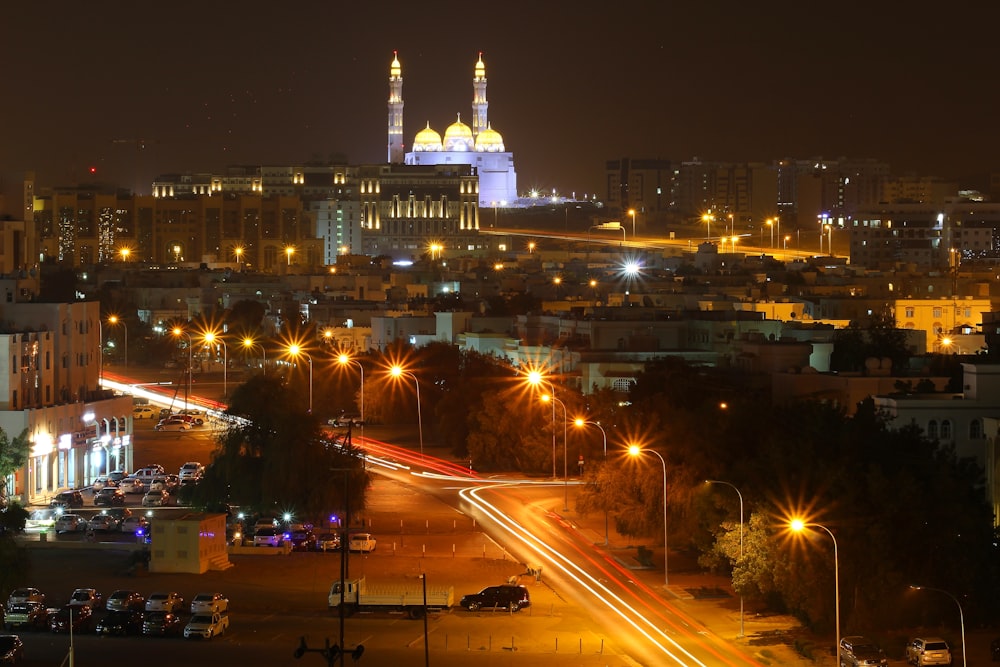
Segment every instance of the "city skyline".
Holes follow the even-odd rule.
[[[183,171],[220,171],[231,164],[286,164],[339,158],[353,164],[384,162],[388,66],[396,50],[403,66],[406,148],[425,123],[444,128],[457,114],[471,114],[472,65],[481,50],[490,84],[490,117],[518,161],[518,188],[604,196],[604,161],[624,156],[767,162],[787,157],[873,157],[889,163],[894,172],[953,178],[963,187],[985,187],[1000,146],[991,113],[996,104],[989,49],[999,9],[989,6],[976,15],[936,15],[920,5],[870,6],[856,13],[848,2],[827,13],[781,1],[752,7],[737,3],[706,7],[626,2],[610,13],[566,3],[538,6],[515,2],[483,14],[470,13],[465,3],[437,2],[429,6],[389,3],[372,8],[308,4],[291,10],[260,2],[242,3],[237,13],[224,6],[180,1],[166,13],[140,4],[120,13],[101,12],[88,5],[62,5],[54,16],[45,5],[12,7],[8,51],[14,55],[4,73],[6,96],[0,141],[0,170],[7,192],[30,170],[44,186],[103,181],[147,191],[155,174]]]

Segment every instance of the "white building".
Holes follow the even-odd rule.
[[[314,236],[323,240],[323,264],[330,266],[336,264],[338,255],[361,254],[362,250],[361,239],[361,214],[359,201],[343,199],[339,200],[328,199],[310,202],[309,207],[315,219]]]

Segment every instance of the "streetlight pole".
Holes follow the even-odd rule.
[[[542,401],[551,401],[553,404],[553,432],[554,430],[554,417],[555,415],[554,406],[556,402],[562,407],[564,415],[564,511],[568,511],[568,457],[567,453],[568,445],[567,435],[568,431],[568,416],[565,403],[553,395],[546,395],[542,397]]]
[[[631,445],[628,450],[631,456],[640,456],[643,452],[648,451],[656,455],[659,459],[663,467],[663,502],[664,524],[664,556],[665,586],[669,586],[668,561],[668,518],[667,513],[668,505],[667,498],[668,490],[665,458],[659,452],[654,449],[645,450],[635,445]]]
[[[412,373],[403,369],[399,366],[393,366],[390,370],[390,374],[396,377],[407,376],[413,379],[416,393],[417,403],[418,427],[421,459],[424,459],[424,449],[422,423],[422,414],[420,398],[419,382],[416,376]]]
[[[250,337],[245,337],[242,342],[245,349],[251,349],[257,346],[256,341]],[[266,377],[266,348],[262,342],[260,345],[262,352],[262,374]]]
[[[833,542],[834,550],[835,582],[835,629],[836,633],[835,654],[839,656],[840,646],[840,606],[839,583],[839,567],[838,548],[836,539],[833,533],[826,526],[816,523],[806,523],[799,519],[794,519],[790,525],[791,529],[796,532],[801,532],[807,527],[813,527],[818,528],[826,532],[831,538]]]
[[[714,480],[708,479],[705,484],[719,484],[728,486],[736,492],[739,498],[740,514],[739,545],[739,557],[742,563],[744,546],[744,510],[743,497],[739,489],[732,483],[720,480]],[[742,593],[740,593],[740,632],[739,637],[745,637],[744,626],[744,598]]]
[[[603,441],[603,457],[604,463],[607,463],[607,437],[606,432],[599,422],[591,421],[586,421],[582,419],[578,419],[574,422],[576,426],[581,427],[588,425],[595,426],[601,430]],[[605,540],[604,544],[606,548],[609,544],[609,522],[608,511],[605,507],[604,515]]]
[[[288,352],[291,357],[297,359],[300,355],[305,356],[308,362],[309,372],[309,397],[308,410],[309,414],[312,414],[313,408],[313,365],[311,356],[304,352],[300,346],[296,344],[288,345]]]
[[[112,315],[108,317],[108,322],[113,325],[121,324],[124,335],[124,365],[126,369],[128,366],[128,342],[127,327],[124,321],[116,315]]]
[[[938,592],[945,595],[953,600],[958,608],[960,616],[960,622],[962,647],[963,667],[967,667],[966,646],[964,620],[964,615],[962,607],[958,599],[952,594],[942,589],[932,587],[911,585],[910,588],[914,590],[925,590]]]
[[[208,332],[204,334],[204,341],[210,345],[216,342],[220,343],[223,347],[224,355],[224,388],[223,397],[225,398],[228,394],[228,383],[227,379],[228,359],[227,347],[224,340],[213,332]],[[213,350],[213,358],[214,356],[214,348]]]
[[[628,214],[632,217],[632,222],[633,240],[634,240],[636,236],[636,211],[634,208],[628,210]]]
[[[192,368],[193,360],[192,353],[193,341],[190,333],[178,327],[173,328],[173,334],[176,336],[185,335],[188,339],[188,379],[185,396],[185,402],[184,409],[188,409],[188,403],[191,390],[192,380]]]
[[[338,362],[342,365],[352,364],[358,367],[360,374],[360,414],[361,420],[362,438],[364,438],[365,415],[364,398],[364,368],[360,361],[351,358],[345,354],[341,354],[338,358]]]
[[[554,385],[550,382],[545,380],[541,373],[536,370],[528,373],[527,378],[528,383],[535,386],[545,384],[549,386],[552,396],[555,396]],[[557,479],[556,462],[556,443],[555,420],[555,405],[553,402],[552,409],[552,476],[554,480]]]

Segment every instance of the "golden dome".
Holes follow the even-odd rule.
[[[442,141],[441,137],[435,130],[431,129],[428,122],[426,127],[417,133],[414,139],[413,146],[413,151],[440,151],[442,148]]]
[[[475,66],[475,78],[485,78],[485,67],[484,63],[482,59],[482,52],[479,52],[479,58]]]
[[[503,142],[502,134],[492,129],[491,125],[488,123],[487,128],[481,132],[476,138],[475,147],[477,152],[504,152],[505,148]]]
[[[390,69],[390,77],[397,77],[401,76],[401,65],[398,59],[397,51],[394,51],[394,57]]]
[[[457,121],[448,127],[444,136],[444,151],[469,151],[474,150],[474,141],[472,131],[468,126],[461,122],[459,113]]]

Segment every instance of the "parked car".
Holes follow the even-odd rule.
[[[193,427],[189,422],[182,420],[176,420],[171,418],[167,418],[158,422],[154,427],[154,430],[161,431],[185,431],[189,430]]]
[[[190,612],[193,614],[207,612],[219,612],[228,610],[229,599],[220,593],[198,593],[193,597],[190,607]]]
[[[918,667],[922,667],[926,665],[952,665],[952,657],[949,645],[942,637],[917,637],[912,639],[906,644],[905,657],[907,662]]]
[[[54,530],[58,534],[66,532],[78,532],[86,531],[88,527],[88,522],[80,515],[70,513],[68,514],[63,514],[56,519],[53,526]]]
[[[883,651],[874,641],[862,636],[846,636],[841,638],[840,645],[840,667],[888,667],[888,661]]]
[[[376,547],[376,540],[371,533],[356,533],[350,535],[348,545],[349,551],[366,553],[375,551]]]
[[[50,508],[77,508],[85,506],[82,494],[77,490],[69,490],[58,493],[49,503]]]
[[[122,470],[117,470],[108,473],[107,476],[109,480],[113,482],[117,485],[121,480],[128,476],[126,472]]]
[[[270,547],[277,547],[281,545],[283,538],[283,534],[278,528],[261,528],[255,532],[253,543],[255,547],[265,546]]]
[[[314,551],[318,540],[313,532],[303,528],[299,530],[293,530],[288,533],[292,546],[292,551]]]
[[[192,478],[200,478],[204,472],[204,466],[199,462],[190,461],[183,464],[180,468],[179,473],[179,477],[181,481]]]
[[[91,486],[92,491],[96,493],[109,486],[113,487],[117,486],[117,482],[113,481],[106,475],[104,476],[100,476],[94,480]]]
[[[184,601],[181,595],[176,592],[155,592],[150,595],[146,601],[145,606],[145,611],[156,611],[177,612],[184,608]]]
[[[160,507],[168,505],[170,496],[166,491],[161,490],[159,491],[149,491],[144,495],[141,503],[143,507]]]
[[[78,588],[73,591],[70,597],[69,605],[89,606],[95,609],[103,607],[103,596],[96,589],[90,588]]]
[[[215,636],[225,634],[229,626],[229,619],[228,612],[223,611],[215,613],[198,613],[193,615],[184,629],[183,634],[185,638],[198,638],[211,639]]]
[[[12,630],[16,628],[23,628],[35,630],[48,629],[49,610],[43,603],[28,601],[16,603],[8,607],[4,619],[4,625],[7,630]]]
[[[142,630],[143,634],[149,636],[179,636],[184,628],[180,617],[174,613],[163,611],[152,611],[145,613]]]
[[[110,611],[97,623],[96,632],[98,635],[109,636],[116,636],[137,635],[142,633],[143,629],[143,612],[131,609],[122,611]]]
[[[144,482],[148,482],[154,478],[165,474],[165,470],[162,465],[153,463],[155,464],[148,464],[135,471],[135,472],[132,476],[142,479]]]
[[[107,532],[119,530],[119,521],[109,514],[98,514],[91,518],[88,526],[90,530]]]
[[[153,419],[159,416],[159,410],[150,406],[147,405],[143,406],[136,406],[133,410],[133,419],[137,420],[146,419]]]
[[[334,533],[322,533],[317,536],[315,548],[319,551],[335,551],[340,549],[340,536]]]
[[[123,518],[119,523],[119,530],[123,533],[135,534],[138,530],[147,528],[149,524],[148,520],[143,516],[129,516]]]
[[[203,410],[193,409],[182,409],[177,413],[191,418],[195,426],[202,426],[205,422],[206,414]]]
[[[103,514],[106,514],[111,516],[120,522],[133,515],[130,509],[126,507],[112,507],[102,511]]]
[[[22,661],[24,652],[23,642],[18,635],[0,635],[0,664],[16,664]]]
[[[94,495],[94,506],[123,506],[126,501],[125,493],[118,488],[112,487],[106,487]]]
[[[363,426],[364,422],[361,418],[359,414],[345,412],[335,418],[328,421],[329,424],[336,427]]]
[[[530,595],[528,590],[525,586],[505,584],[506,585],[490,586],[483,589],[478,593],[463,596],[460,601],[461,606],[471,611],[475,611],[481,608],[500,608],[515,611],[530,606]]]
[[[120,589],[113,592],[108,598],[106,604],[107,611],[143,610],[145,601],[144,597],[138,592],[126,589]]]
[[[36,588],[30,587],[21,587],[13,590],[8,597],[6,605],[8,609],[14,604],[19,603],[32,602],[45,603],[45,594]]]
[[[130,475],[119,483],[118,487],[124,494],[141,494],[146,492],[146,484],[140,479]]]
[[[172,494],[179,486],[179,477],[176,475],[163,475],[155,478],[149,483],[148,491],[165,491]]]
[[[49,624],[50,632],[61,633],[69,632],[71,624],[74,633],[89,632],[93,627],[93,617],[92,608],[85,604],[78,605],[70,604],[61,608],[54,614],[50,615]]]

